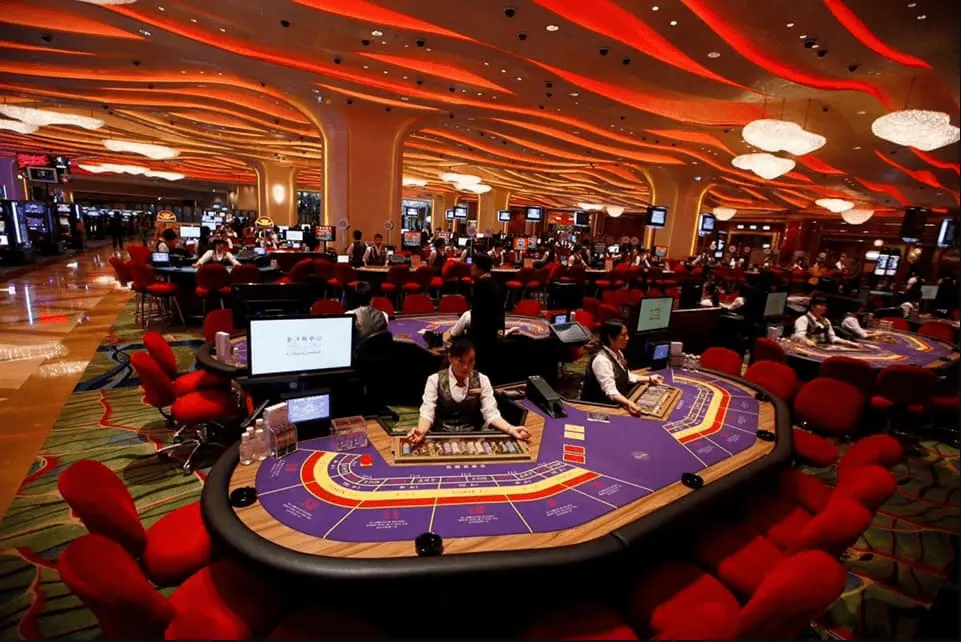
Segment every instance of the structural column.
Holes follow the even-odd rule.
[[[7,199],[16,200],[24,200],[25,198],[23,181],[17,177],[18,173],[16,158],[0,158],[0,183],[3,187],[0,193],[1,198],[4,191]]]
[[[297,170],[290,165],[278,162],[266,161],[251,161],[257,177],[257,197],[259,216],[269,216],[276,225],[290,226],[297,223],[295,176]]]
[[[508,206],[510,191],[503,188],[494,188],[489,192],[479,195],[478,200],[478,223],[477,228],[479,233],[490,234],[503,228],[504,224],[498,222],[497,217],[498,210],[506,210]]]
[[[434,229],[450,230],[450,222],[446,220],[446,210],[455,208],[458,194],[454,192],[445,192],[432,195],[432,221]]]
[[[696,246],[698,219],[702,209],[702,201],[710,185],[694,180],[694,172],[680,175],[675,179],[666,172],[655,168],[650,170],[650,177],[654,184],[655,204],[668,207],[667,225],[663,229],[655,230],[653,244],[668,247],[667,257],[676,260],[685,259],[693,254]]]

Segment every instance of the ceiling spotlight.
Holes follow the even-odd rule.
[[[702,178],[700,175],[697,175],[693,177],[694,179],[694,181],[699,182],[703,179]]]
[[[81,170],[96,174],[105,173],[122,173],[134,175],[142,175],[149,171],[146,167],[131,165],[107,163],[99,164],[89,164],[79,163],[78,166]]]
[[[787,29],[788,28],[792,28],[796,25],[794,24],[796,23],[790,22],[786,24]]]
[[[371,33],[371,35],[375,37],[379,37],[383,36],[383,32],[379,30],[373,30]]]
[[[854,207],[854,203],[843,199],[831,198],[824,198],[815,200],[815,204],[828,210],[834,213],[841,213],[850,210]]]
[[[220,32],[225,33],[227,32],[226,28],[221,27],[219,30]]]
[[[678,22],[677,20],[671,20],[669,23],[670,26],[677,26]]]
[[[656,12],[657,11],[659,10],[659,6],[655,5],[651,7],[651,10]]]
[[[579,93],[577,92],[571,92],[569,95],[569,96],[574,97],[578,97],[579,95]]]
[[[924,20],[926,19],[926,15],[924,14],[922,14],[917,16],[917,20]]]
[[[554,32],[558,31],[560,27],[557,25],[550,24],[552,25],[548,25],[545,27],[546,31],[550,32]]]
[[[707,57],[714,59],[718,58],[722,55],[720,53],[716,51],[712,51],[707,54]]]

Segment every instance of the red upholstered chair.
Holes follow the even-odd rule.
[[[505,284],[508,291],[508,302],[517,302],[522,298],[525,287],[527,283],[533,280],[535,273],[534,268],[524,267],[518,271],[516,278],[508,280]]]
[[[248,263],[235,266],[229,273],[229,284],[237,284],[260,283],[262,280],[262,275],[258,267],[253,264]]]
[[[755,340],[751,354],[752,362],[754,363],[766,360],[781,363],[787,363],[787,357],[785,351],[777,342],[765,337],[760,337]]]
[[[396,295],[399,290],[410,278],[410,269],[408,265],[402,264],[389,266],[385,280],[380,286],[381,292],[388,297]]]
[[[152,267],[148,265],[130,262],[128,268],[132,281],[132,288],[139,294],[139,312],[136,316],[141,320],[144,328],[148,327],[151,315],[147,313],[150,304],[156,305],[161,321],[161,329],[167,317],[171,315],[171,308],[176,309],[182,324],[185,324],[176,296],[178,292],[176,284],[158,281]]]
[[[468,310],[469,306],[466,299],[463,295],[456,294],[452,295],[445,295],[441,297],[438,307],[438,311],[442,313],[458,314],[462,314]]]
[[[384,312],[390,316],[395,316],[396,312],[394,306],[391,302],[390,299],[385,296],[372,297],[371,304],[373,307]]]
[[[891,329],[898,331],[910,331],[910,323],[906,319],[898,317],[887,317],[883,320],[890,323]]]
[[[784,554],[776,544],[746,524],[738,522],[730,523],[715,522],[703,527],[704,534],[696,541],[694,555],[700,564],[706,568],[737,595],[743,597],[750,596],[772,569],[784,559]]]
[[[950,343],[954,343],[956,331],[948,324],[937,321],[929,321],[922,324],[916,333],[934,338]]]
[[[128,245],[127,249],[131,262],[141,265],[149,265],[151,261],[152,252],[151,248],[144,245]]]
[[[152,581],[161,586],[168,586],[177,584],[207,564],[211,557],[211,541],[204,524],[198,501],[182,507],[166,515],[146,530],[141,523],[134,500],[121,479],[103,464],[90,460],[81,460],[68,467],[58,478],[58,489],[64,500],[89,531],[117,542],[133,557],[140,560],[145,573]]]
[[[885,414],[889,424],[898,435],[905,436],[913,432],[911,425],[917,426],[918,421],[925,413],[938,388],[937,377],[931,369],[918,366],[902,365],[886,367],[879,373],[870,402],[872,410]]]
[[[207,299],[215,297],[223,308],[223,298],[230,295],[230,275],[226,267],[218,263],[208,263],[200,266],[196,274],[197,284],[195,291],[196,296],[201,300],[205,311]]]
[[[605,605],[595,602],[578,602],[567,604],[563,604],[539,615],[520,634],[520,639],[543,640],[635,640],[639,639],[634,631],[617,612]]]
[[[217,309],[209,311],[204,318],[203,327],[203,332],[205,340],[211,343],[215,341],[217,332],[221,331],[231,333],[235,331],[233,319],[233,311],[228,308],[226,309]]]
[[[316,269],[313,259],[302,259],[294,264],[291,268],[284,280],[287,283],[306,283],[310,281],[311,277],[316,275]]]
[[[353,614],[344,612],[341,608],[334,610],[320,606],[309,605],[285,615],[267,636],[267,640],[333,640],[356,639],[385,639],[389,637],[387,633],[374,624]]]
[[[652,638],[656,640],[734,640],[737,629],[737,613],[729,609],[729,607],[719,603],[710,602],[708,603],[695,605],[690,612],[688,618],[669,623],[668,627]]]
[[[312,305],[310,309],[310,314],[315,316],[324,315],[337,315],[344,314],[345,311],[343,306],[338,300],[328,299],[317,299]]]
[[[701,357],[701,364],[703,368],[711,369],[734,376],[740,376],[743,361],[741,356],[737,353],[727,348],[719,347],[711,347],[704,351]]]
[[[840,451],[834,444],[822,437],[805,430],[793,428],[794,459],[800,463],[817,467],[827,467],[835,465],[840,457]]]
[[[793,369],[783,363],[770,360],[757,361],[748,368],[744,374],[745,379],[760,386],[775,396],[780,398],[788,404],[798,387],[798,378]]]
[[[118,257],[113,256],[108,259],[110,264],[114,270],[116,279],[119,284],[125,287],[130,283],[132,279],[126,264]]]
[[[584,297],[582,303],[583,309],[592,314],[596,318],[598,315],[598,311],[601,304],[600,300],[594,297]]]
[[[174,384],[175,395],[179,397],[203,389],[214,389],[226,392],[230,387],[230,381],[203,370],[196,370],[180,375],[178,371],[176,356],[173,350],[161,333],[151,331],[144,333],[142,340],[149,354],[163,370]]]
[[[593,315],[585,309],[578,309],[574,311],[574,321],[582,325],[590,331],[595,331],[599,326],[597,325]]]
[[[539,301],[531,299],[527,299],[519,302],[512,311],[512,314],[523,316],[540,316],[541,312],[541,305]]]
[[[856,468],[860,468],[864,466],[874,465],[889,469],[900,462],[904,454],[904,448],[898,440],[886,434],[877,434],[862,438],[846,450],[838,463],[838,475],[840,476]]]
[[[430,291],[437,292],[443,287],[444,281],[442,277],[436,275],[434,268],[427,264],[422,264],[415,269],[412,276],[414,281],[420,285],[422,291],[426,292]]]
[[[428,314],[434,312],[434,305],[428,294],[416,293],[406,297],[403,302],[401,312],[403,314]]]
[[[869,363],[861,359],[843,356],[834,356],[826,359],[820,364],[818,376],[842,381],[856,387],[866,399],[869,399],[876,377],[876,372]]]
[[[794,410],[797,417],[808,427],[839,436],[847,436],[855,431],[860,422],[865,403],[864,397],[857,388],[842,381],[822,377],[818,377],[802,385],[794,400]]]

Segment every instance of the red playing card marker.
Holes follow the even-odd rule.
[[[368,454],[365,454],[360,457],[360,463],[361,467],[369,467],[373,465],[373,460],[372,456]]]

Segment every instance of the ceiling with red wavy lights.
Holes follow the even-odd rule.
[[[404,175],[429,181],[418,193],[449,192],[438,176],[447,171],[478,174],[488,184],[510,190],[512,202],[568,207],[582,201],[642,208],[671,182],[683,186],[696,181],[707,188],[705,203],[761,211],[797,211],[823,215],[813,200],[828,195],[887,210],[905,204],[955,208],[959,201],[958,144],[928,152],[887,143],[871,134],[871,122],[889,111],[907,107],[948,112],[956,124],[959,105],[959,59],[955,9],[942,0],[800,0],[791,3],[748,0],[447,0],[277,0],[255,3],[238,0],[154,0],[105,6],[70,0],[4,0],[0,20],[0,101],[98,117],[108,124],[99,131],[51,125],[26,136],[0,127],[0,152],[29,151],[64,154],[84,163],[124,163],[183,173],[192,181],[250,184],[257,160],[293,164],[303,188],[322,189],[324,143],[310,109],[355,109],[365,105],[423,119],[404,145]],[[756,151],[741,139],[741,127],[762,117],[789,119],[828,139],[819,151],[797,158],[797,169],[771,182],[731,166],[732,156]],[[181,151],[176,159],[156,162],[103,149],[106,137],[164,144]]]

